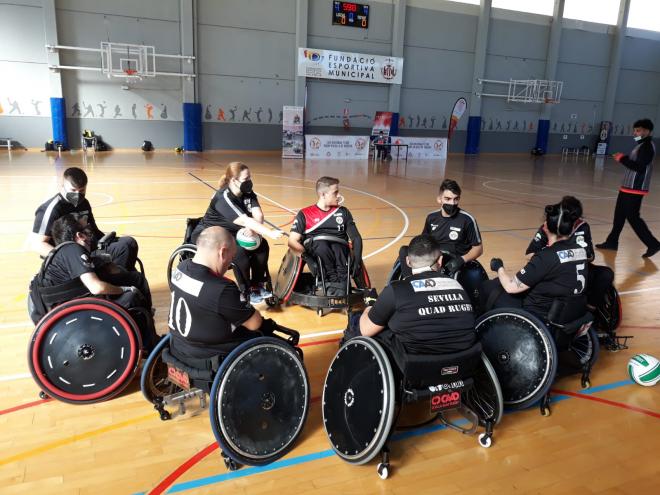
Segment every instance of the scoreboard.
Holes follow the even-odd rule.
[[[332,25],[340,25],[349,26],[368,29],[369,11],[369,5],[353,3],[351,2],[333,1],[333,10]]]

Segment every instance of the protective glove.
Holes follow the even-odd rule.
[[[500,269],[498,268],[503,268],[504,265],[502,260],[499,258],[492,258],[490,264],[490,269],[495,272],[496,272]]]
[[[140,292],[138,290],[135,286],[121,286],[122,292],[124,293],[129,292],[136,293]]]
[[[618,162],[621,162],[621,159],[626,155],[622,153],[615,153],[612,155],[614,160]]]
[[[452,276],[456,273],[462,268],[465,263],[464,259],[460,256],[455,256],[450,259],[444,266],[445,269],[450,276]]]

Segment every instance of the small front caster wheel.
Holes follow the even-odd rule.
[[[385,464],[381,463],[379,463],[377,467],[378,476],[382,479],[384,480],[388,478],[389,476],[389,466]]]
[[[479,435],[478,440],[480,445],[485,448],[490,448],[492,444],[492,437],[485,433],[483,433]]]

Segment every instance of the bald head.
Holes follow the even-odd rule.
[[[200,234],[196,243],[197,247],[197,251],[194,258],[194,262],[205,265],[220,276],[224,275],[236,252],[236,243],[234,237],[224,228],[218,226],[214,226],[204,229]]]
[[[200,234],[196,243],[198,250],[212,251],[216,251],[222,247],[229,247],[235,244],[235,241],[232,235],[224,228],[217,226],[205,228]]]

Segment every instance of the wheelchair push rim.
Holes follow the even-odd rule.
[[[109,301],[95,298],[84,298],[67,302],[57,307],[44,316],[37,325],[30,341],[28,356],[30,371],[35,381],[47,395],[67,403],[80,404],[100,402],[116,396],[128,385],[137,372],[141,346],[140,333],[134,321],[124,309]]]
[[[215,377],[211,391],[210,406],[210,420],[215,437],[223,452],[237,463],[248,465],[264,465],[275,461],[287,453],[292,447],[302,431],[308,413],[310,397],[310,388],[305,368],[294,347],[279,339],[271,337],[259,337],[242,343],[224,359]]]
[[[352,464],[365,464],[374,458],[384,446],[392,430],[395,410],[395,389],[393,372],[387,355],[381,345],[373,339],[366,337],[357,337],[345,343],[336,354],[327,373],[324,385],[322,404],[323,419],[325,430],[332,448],[339,457]]]

